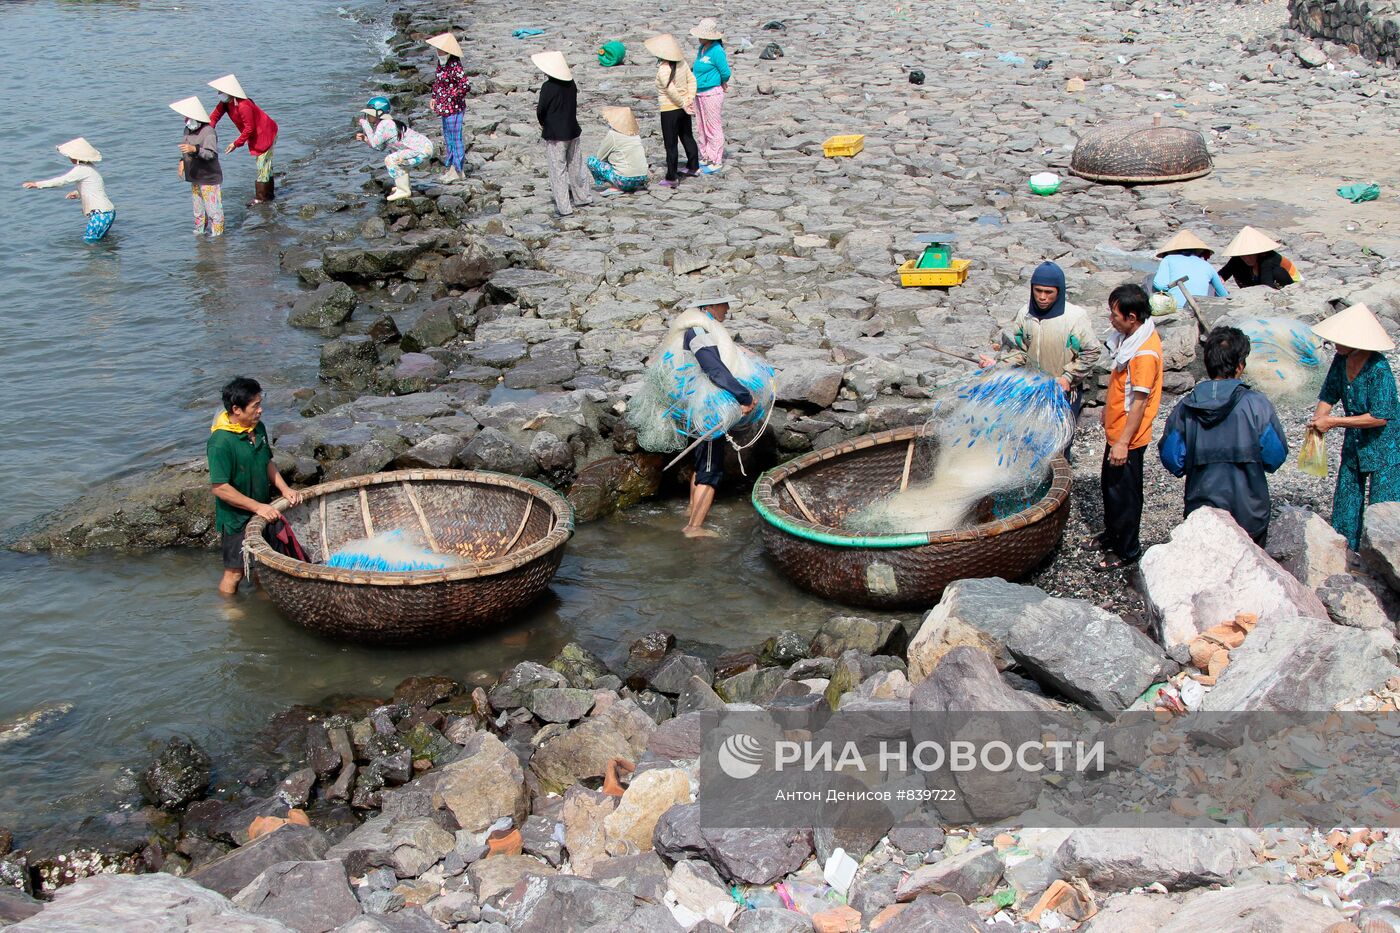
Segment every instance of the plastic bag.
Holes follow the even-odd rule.
[[[1322,434],[1314,429],[1310,428],[1306,431],[1304,440],[1300,448],[1298,459],[1298,466],[1301,471],[1309,475],[1321,478],[1325,478],[1328,474],[1328,468],[1326,447]]]
[[[1354,203],[1378,200],[1381,190],[1379,185],[1372,183],[1370,184],[1356,184],[1339,187],[1336,191],[1338,195]]]

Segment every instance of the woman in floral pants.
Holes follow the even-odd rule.
[[[178,168],[179,176],[191,185],[191,190],[195,235],[221,236],[224,231],[224,218],[221,195],[222,174],[216,133],[210,122],[210,117],[196,96],[172,103],[169,107],[185,117],[185,133],[179,148],[182,158]]]
[[[362,118],[359,122],[363,132],[356,134],[356,138],[377,149],[387,145],[391,151],[384,158],[386,168],[394,183],[394,190],[386,197],[387,202],[412,197],[408,169],[418,165],[431,156],[433,149],[431,141],[424,135],[414,130],[401,120],[397,121],[389,116],[390,102],[385,97],[374,97],[362,112],[376,119],[374,126]]]

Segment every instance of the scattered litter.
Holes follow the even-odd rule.
[[[1038,195],[1045,196],[1054,195],[1059,189],[1062,180],[1053,172],[1042,172],[1029,177],[1029,187],[1032,192]]]
[[[612,67],[622,64],[625,58],[626,49],[622,42],[614,40],[604,43],[598,50],[598,60],[600,65],[604,67]]]
[[[1165,91],[1167,92],[1160,92],[1156,94],[1156,98],[1163,100],[1175,100],[1178,96],[1173,92]]]
[[[1367,185],[1355,184],[1337,188],[1337,194],[1353,203],[1359,203],[1377,200],[1381,190],[1378,184],[1372,183]]]
[[[922,85],[925,80],[925,75],[923,71],[919,70],[911,70],[909,74],[909,83],[916,85]]]
[[[836,847],[832,852],[825,864],[823,876],[829,885],[838,893],[845,897],[859,867],[858,863],[840,847]]]
[[[521,28],[512,31],[512,37],[518,39],[528,38],[544,34],[546,30],[542,28]]]
[[[1032,66],[1036,70],[1045,70],[1049,68],[1054,61],[1050,59],[1037,59]]]
[[[1224,93],[1228,91],[1228,86],[1219,82],[1212,81],[1208,85],[1208,90],[1213,93]]]
[[[785,31],[787,27],[784,22],[776,20],[765,22],[762,28],[765,30],[776,31]]]
[[[782,48],[776,43],[769,43],[760,54],[760,59],[770,61],[782,58],[784,55]]]
[[[1016,66],[1024,65],[1026,60],[1022,57],[1010,52],[999,54],[997,61]]]

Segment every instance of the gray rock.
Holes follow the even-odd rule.
[[[405,271],[426,249],[426,244],[381,245],[365,248],[345,246],[329,246],[322,253],[322,269],[331,278],[354,282],[366,282],[383,278],[387,275]]]
[[[1029,607],[1007,636],[1007,647],[1020,666],[1041,683],[1091,710],[1125,710],[1154,682],[1165,660],[1163,653],[1152,641],[1118,617],[1086,601],[1050,598]]]
[[[563,845],[556,836],[556,828],[563,828],[561,824],[550,818],[538,815],[530,815],[520,828],[524,853],[542,859],[555,868],[561,867],[563,860]]]
[[[713,722],[704,711],[678,713],[674,718],[661,722],[648,738],[646,749],[647,753],[662,759],[677,761],[695,759],[699,756],[703,743],[704,732]]]
[[[922,854],[942,848],[946,838],[943,830],[935,825],[915,824],[891,828],[888,836],[890,844],[907,853]]]
[[[985,929],[978,914],[969,908],[955,903],[939,895],[926,895],[919,898],[880,926],[880,933],[982,933]]]
[[[408,469],[421,468],[438,469],[451,467],[459,450],[463,447],[464,441],[462,435],[439,433],[430,436],[397,456],[392,464],[395,469]]]
[[[472,832],[481,832],[503,817],[509,817],[519,826],[528,812],[529,793],[526,788],[523,768],[514,752],[492,734],[478,731],[465,743],[460,758],[441,769],[433,779],[433,798],[435,803],[449,811],[462,829]]]
[[[562,674],[571,688],[592,689],[599,678],[606,676],[611,673],[604,661],[596,655],[574,642],[570,642],[563,647],[548,667]]]
[[[1203,892],[1186,901],[1183,907],[1156,929],[1156,933],[1199,933],[1203,930],[1239,931],[1243,933],[1283,930],[1324,930],[1345,919],[1339,911],[1323,906],[1299,890],[1288,886],[1253,885],[1243,887]]]
[[[700,826],[700,804],[689,803],[673,806],[663,813],[657,822],[653,835],[653,848],[657,854],[674,861],[703,855],[708,847]]]
[[[82,879],[58,892],[54,901],[37,914],[6,928],[13,933],[79,933],[83,931],[157,930],[217,930],[232,933],[289,933],[290,928],[273,919],[256,916],[237,908],[225,897],[190,880],[162,873],[139,875],[98,875]]]
[[[535,715],[546,722],[563,723],[574,722],[584,717],[593,707],[596,698],[591,690],[572,688],[540,688],[533,692],[528,707]]]
[[[806,933],[813,930],[812,921],[803,913],[785,909],[762,908],[742,911],[735,919],[731,928],[736,933]]]
[[[234,905],[255,914],[276,920],[301,933],[327,933],[360,914],[360,904],[350,888],[343,863],[337,860],[285,862],[270,866],[232,899]]]
[[[708,662],[701,658],[674,651],[662,659],[657,666],[643,678],[647,686],[656,691],[667,695],[676,696],[688,685],[692,676],[698,677],[708,684],[713,683],[713,673]]]
[[[1393,662],[1396,642],[1388,632],[1346,628],[1329,622],[1280,612],[1261,615],[1259,623],[1240,647],[1232,650],[1230,662],[1213,689],[1207,693],[1201,707],[1207,711],[1259,710],[1282,711],[1330,710],[1339,703],[1378,687],[1400,672]]]
[[[1154,893],[1122,894],[1109,897],[1101,906],[1099,912],[1081,928],[1082,933],[1122,933],[1129,930],[1155,931],[1160,929],[1181,906],[1177,899]]]
[[[1159,882],[1170,890],[1182,890],[1226,882],[1233,872],[1256,862],[1250,845],[1251,834],[1233,829],[1159,829],[1095,828],[1073,830],[1054,854],[1054,866],[1064,877],[1084,877],[1095,891],[1122,891]]]
[[[552,876],[556,872],[546,864],[528,856],[497,855],[477,861],[468,868],[467,873],[478,901],[483,904],[511,891],[521,880],[531,876]]]
[[[533,477],[539,473],[538,463],[528,450],[494,427],[485,427],[456,456],[463,468],[488,470],[526,477]]]
[[[776,398],[781,403],[807,405],[817,408],[828,408],[836,399],[842,383],[844,372],[843,368],[829,363],[809,359],[790,361],[778,367],[775,383]]]
[[[420,352],[426,349],[441,346],[454,338],[458,332],[458,323],[449,300],[435,303],[424,310],[402,336],[400,343],[403,349],[408,352]]]
[[[1002,875],[1004,867],[995,849],[985,847],[966,851],[933,864],[919,867],[897,886],[896,899],[906,903],[926,894],[956,893],[967,903],[995,892]]]
[[[351,387],[363,387],[378,361],[378,351],[372,338],[366,335],[348,335],[329,341],[322,346],[318,375],[321,380],[336,385]]]
[[[953,649],[962,646],[976,648],[988,654],[1003,669],[1011,665],[1012,659],[1004,644],[1006,637],[1028,607],[1043,601],[1049,595],[1036,588],[1010,583],[1000,578],[957,580],[946,588],[937,606],[929,611],[907,649],[909,681],[916,685],[930,675],[944,656]]]
[[[771,884],[801,867],[814,851],[810,830],[776,830],[760,833],[738,828],[701,829],[705,845],[705,858],[722,875],[732,881],[758,885]]]
[[[142,789],[146,799],[158,807],[166,809],[181,807],[203,796],[210,782],[212,763],[208,755],[197,744],[178,736],[170,739],[163,751],[142,775]]]
[[[524,884],[502,902],[501,909],[509,919],[510,928],[517,933],[559,933],[601,926],[605,929],[616,929],[634,910],[634,899],[630,893],[614,890],[584,878],[562,875],[540,876],[525,876]]]
[[[494,709],[510,709],[525,706],[536,689],[551,687],[565,687],[569,685],[564,675],[548,667],[534,662],[526,661],[517,664],[502,676],[496,686],[492,687],[488,694],[489,702]]]
[[[270,866],[286,861],[316,861],[327,857],[329,842],[323,834],[314,828],[293,824],[287,824],[235,849],[191,872],[188,879],[229,898],[239,892]]]
[[[664,861],[652,850],[635,854],[612,857],[596,862],[589,875],[596,882],[612,889],[627,892],[640,901],[662,904],[669,878],[669,869]]]
[[[293,305],[288,318],[288,324],[295,327],[318,329],[338,326],[349,320],[358,304],[358,298],[353,290],[343,282],[328,282],[320,285],[312,292],[297,299]]]
[[[1304,585],[1315,589],[1323,584],[1328,577],[1347,572],[1347,551],[1346,540],[1318,515],[1305,509],[1285,505],[1279,508],[1278,513],[1270,523],[1266,552]]]
[[[1366,510],[1360,551],[1362,558],[1382,576],[1394,590],[1400,591],[1400,503],[1386,502],[1369,505]]]
[[[398,394],[409,394],[426,391],[436,385],[446,376],[447,370],[445,365],[431,356],[415,352],[408,352],[403,354],[395,364],[390,380],[393,391]]]
[[[867,655],[890,655],[903,657],[908,644],[908,635],[902,623],[897,620],[873,620],[851,616],[838,616],[827,620],[812,639],[809,648],[810,656],[839,657],[843,652],[853,649]]]
[[[1327,578],[1315,591],[1326,608],[1333,622],[1353,628],[1385,630],[1395,634],[1395,614],[1390,592],[1385,589],[1385,584],[1373,580],[1371,587],[1351,574],[1341,573]]]
[[[1158,620],[1162,643],[1167,646],[1190,641],[1197,633],[1247,610],[1264,619],[1276,616],[1304,616],[1316,619],[1327,619],[1326,609],[1311,590],[1297,580],[1253,542],[1226,511],[1205,507],[1197,509],[1173,530],[1170,542],[1149,548],[1140,564],[1141,589],[1149,609]]]
[[[778,667],[766,667],[742,672],[721,681],[715,684],[714,692],[729,703],[750,703],[762,705],[771,701],[779,688],[785,681],[785,671]],[[699,678],[691,678],[693,683]]]
[[[542,742],[531,757],[529,766],[546,790],[562,791],[583,778],[603,776],[607,763],[614,757],[631,758],[634,753],[626,738],[613,726],[594,720],[586,720],[578,725]]]
[[[19,890],[6,887],[0,887],[0,928],[26,919],[41,911],[45,907],[44,903]]]
[[[373,867],[390,867],[399,878],[416,877],[445,857],[455,846],[455,838],[429,817],[395,818],[382,814],[368,820],[327,852],[325,857],[342,860],[351,874],[358,875]]]
[[[681,716],[687,713],[699,711],[717,711],[725,709],[725,701],[704,679],[693,675],[676,700],[674,715]]]

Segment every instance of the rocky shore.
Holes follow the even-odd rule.
[[[297,484],[404,466],[465,466],[536,477],[567,491],[584,521],[663,489],[660,459],[639,451],[620,413],[673,307],[719,282],[743,299],[732,329],[779,367],[781,390],[768,444],[754,448],[748,472],[817,446],[925,418],[934,392],[966,368],[923,344],[976,353],[1025,295],[1029,270],[1048,257],[1066,267],[1073,300],[1097,311],[1114,285],[1143,278],[1155,247],[1184,222],[1218,245],[1264,210],[1307,279],[1283,292],[1246,292],[1208,303],[1213,318],[1281,313],[1310,320],[1362,299],[1394,326],[1400,313],[1388,204],[1321,203],[1333,179],[1250,195],[1250,168],[1286,175],[1317,155],[1290,153],[1300,137],[1333,151],[1395,124],[1395,74],[1287,31],[1283,4],[1069,3],[1030,20],[1024,7],[985,2],[958,9],[819,5],[781,14],[747,1],[724,11],[738,77],[726,116],[732,156],[722,174],[553,216],[531,112],[536,79],[515,28],[543,25],[574,62],[585,113],[612,102],[637,106],[654,160],[661,148],[648,108],[651,67],[635,52],[616,70],[590,64],[614,14],[586,2],[535,9],[423,4],[395,16],[400,33],[375,83],[423,129],[429,68],[420,37],[451,27],[470,38],[469,178],[453,185],[419,184],[414,199],[384,206],[382,168],[355,194],[328,204],[289,197],[279,209],[325,218],[324,240],[287,249],[282,267],[301,281],[288,321],[325,334],[318,384],[268,404],[282,469]],[[336,697],[280,715],[261,738],[265,767],[224,776],[195,744],[175,739],[143,775],[143,803],[87,822],[87,840],[0,838],[0,922],[21,930],[136,924],[361,933],[428,930],[1009,930],[1400,930],[1400,837],[1388,829],[1224,830],[1198,810],[1182,830],[1047,829],[927,820],[858,835],[702,828],[697,800],[704,717],[725,710],[1029,711],[1150,709],[1158,684],[1192,710],[1396,709],[1400,513],[1375,507],[1361,554],[1349,553],[1327,524],[1328,486],[1285,467],[1273,485],[1279,508],[1266,553],[1212,509],[1181,523],[1179,484],[1150,466],[1145,542],[1155,545],[1133,577],[1093,575],[1077,545],[1096,524],[1099,432],[1089,411],[1076,444],[1074,511],[1065,546],[1027,584],[962,580],[927,614],[898,623],[835,615],[810,641],[785,632],[717,659],[687,653],[664,631],[641,636],[616,670],[575,644],[547,663],[522,662],[490,685],[412,677],[388,696]],[[198,460],[123,480],[30,530],[13,545],[35,551],[209,544],[208,487]],[[1106,188],[1071,178],[1049,199],[1025,190],[1030,173],[1064,169],[1079,131],[1159,108],[1206,133],[1220,168],[1211,180],[1161,188]],[[952,230],[974,270],[968,285],[948,292],[899,288],[892,273],[926,229]],[[1221,672],[1196,663],[1194,638],[1243,612],[1260,618]],[[1169,388],[1183,392],[1199,375],[1193,325],[1165,323]],[[867,149],[853,160],[822,160],[822,138],[865,131]],[[691,12],[676,10],[621,34],[631,50],[651,31],[685,31]],[[844,891],[828,885],[822,870],[838,846],[860,866]],[[775,884],[813,897],[786,910]],[[783,47],[782,59],[757,58],[768,41]],[[586,148],[602,125],[584,117]],[[1304,408],[1287,413],[1295,442]]]

